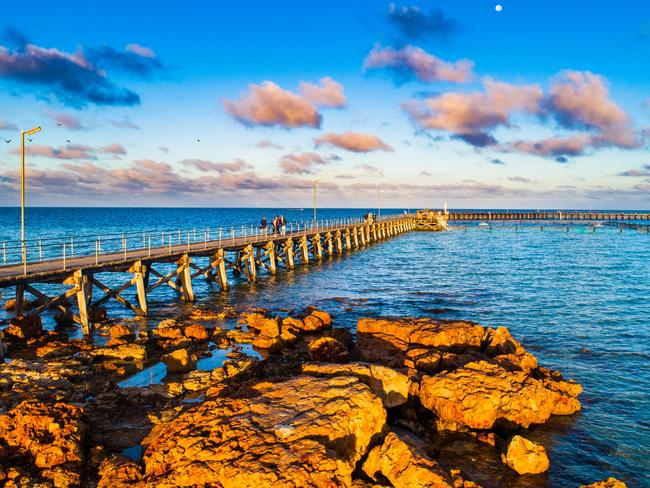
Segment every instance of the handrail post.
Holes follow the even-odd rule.
[[[151,236],[148,236],[148,257],[151,257]]]
[[[6,245],[6,241],[3,241],[3,264],[7,265],[7,256]]]
[[[95,244],[95,265],[98,265],[99,244],[99,242],[97,237]]]
[[[42,239],[39,239],[39,261],[42,261]]]
[[[22,243],[22,252],[23,270],[23,274],[26,275],[27,273],[27,257],[26,246],[26,242],[23,238]]]
[[[63,269],[65,272],[66,268],[66,244],[64,240],[63,245]]]
[[[188,230],[187,239],[187,248],[188,252],[190,251],[191,243],[191,235],[189,231]]]

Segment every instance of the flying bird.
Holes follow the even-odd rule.
[[[67,141],[66,139],[66,143],[70,143],[72,142],[68,139]]]
[[[10,143],[11,141],[11,139],[2,139],[6,142],[4,143]]]
[[[195,140],[198,142],[200,142],[200,139]]]
[[[33,138],[28,138],[28,141],[31,142],[33,141]]]

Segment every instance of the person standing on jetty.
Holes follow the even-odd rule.
[[[260,226],[259,227],[262,233],[265,234],[268,232],[268,225],[267,220],[265,216],[263,216],[260,222]]]
[[[285,236],[286,234],[286,223],[287,223],[286,219],[284,215],[281,215],[280,217],[281,235],[281,236]]]
[[[280,233],[280,218],[277,216],[276,216],[273,221],[274,235],[278,236]]]

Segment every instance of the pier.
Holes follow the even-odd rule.
[[[413,229],[413,218],[407,214],[371,222],[354,219],[344,219],[316,224],[291,226],[286,235],[277,235],[258,229],[231,230],[230,236],[219,232],[219,239],[210,238],[208,229],[202,237],[188,231],[183,243],[184,232],[178,232],[178,241],[162,234],[163,245],[151,247],[151,236],[144,235],[135,247],[128,247],[126,235],[121,238],[123,249],[117,252],[101,252],[101,239],[96,237],[94,245],[95,253],[80,254],[77,240],[77,254],[69,255],[71,242],[67,241],[44,245],[63,249],[59,258],[43,259],[43,243],[32,244],[29,254],[24,244],[17,261],[0,267],[0,291],[15,287],[14,315],[21,320],[29,320],[47,311],[56,311],[60,319],[80,324],[85,334],[90,334],[92,323],[103,320],[107,314],[102,305],[113,299],[138,316],[146,316],[148,312],[148,295],[161,286],[171,286],[185,301],[194,301],[193,280],[200,277],[216,283],[223,292],[229,289],[228,273],[247,277],[248,282],[256,282],[259,273],[276,274],[279,269],[293,269],[296,264],[308,264],[321,261],[324,256],[348,253]],[[98,278],[99,273],[127,273],[127,279],[115,288],[109,287]],[[39,287],[52,284],[65,285],[66,290],[51,297]],[[135,300],[129,300],[124,296],[126,291],[135,288]],[[26,305],[26,293],[33,297],[31,310]],[[161,271],[161,265],[171,265],[171,271]]]
[[[518,211],[450,211],[446,212],[446,219],[451,222],[460,221],[575,221],[646,221],[650,222],[650,213],[601,212],[574,211],[570,210],[538,211]]]

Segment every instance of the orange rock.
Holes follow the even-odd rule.
[[[143,456],[144,472],[143,485],[161,487],[192,486],[279,486],[324,487],[348,486],[352,484],[351,476],[357,462],[365,453],[372,438],[383,430],[386,419],[386,413],[379,399],[363,384],[353,377],[326,378],[296,377],[281,383],[260,383],[251,387],[254,392],[251,398],[224,398],[210,399],[170,420],[157,425],[143,444],[146,448]]]
[[[310,315],[317,317],[322,321],[325,327],[328,327],[332,325],[332,321],[331,317],[329,313],[321,310],[316,309],[312,309],[310,313]]]
[[[324,377],[337,376],[352,376],[357,378],[369,387],[374,394],[381,398],[383,403],[386,408],[390,408],[404,404],[408,399],[411,386],[411,382],[407,376],[390,368],[384,366],[366,363],[355,362],[346,364],[329,364],[309,363],[302,365],[302,373],[307,374]]]
[[[450,476],[434,461],[427,456],[419,440],[408,432],[395,430],[387,435],[382,445],[374,447],[369,453],[362,467],[363,471],[372,479],[377,481],[377,475],[381,474],[390,481],[393,487],[398,488],[452,488],[454,484]]]
[[[134,333],[132,329],[126,326],[121,324],[117,324],[110,327],[109,332],[111,339],[117,339],[134,336]]]
[[[613,477],[608,478],[588,485],[583,485],[579,488],[627,488],[627,485],[619,480]]]
[[[253,346],[259,349],[269,350],[272,351],[276,351],[280,349],[282,345],[282,340],[278,337],[273,337],[262,334],[259,334],[253,341]]]
[[[547,471],[549,467],[549,460],[547,456],[545,448],[541,445],[533,442],[519,435],[516,435],[509,440],[504,453],[502,453],[502,461],[519,474],[538,474]]]
[[[520,371],[508,371],[496,364],[485,361],[476,361],[456,370],[433,376],[423,376],[420,387],[420,398],[422,405],[431,410],[443,421],[451,424],[457,423],[476,429],[491,429],[497,419],[505,419],[525,427],[535,424],[546,422],[552,413],[558,413],[556,405],[561,402],[566,404],[565,411],[573,413],[581,408],[579,402],[556,391],[548,389],[539,381]]]
[[[324,329],[328,327],[321,318],[315,315],[309,315],[303,318],[303,326],[302,330],[305,332],[311,332],[318,331]]]
[[[16,300],[14,299],[8,299],[5,304],[5,310],[8,311],[14,311],[15,309],[16,304]],[[23,311],[27,311],[32,309],[32,304],[29,300],[23,299]]]
[[[204,326],[199,324],[192,324],[184,328],[183,332],[186,337],[200,341],[207,341],[209,338],[208,332]]]
[[[29,453],[31,461],[36,468],[44,469],[66,464],[80,466],[83,460],[83,454],[82,445],[86,429],[81,419],[83,412],[83,408],[64,403],[56,403],[52,405],[47,405],[36,400],[29,400],[21,403],[4,414],[0,415],[0,440],[11,448]]]
[[[179,349],[167,354],[166,354],[161,357],[161,361],[166,364],[168,373],[186,373],[196,368],[196,357],[185,349]]]
[[[341,362],[346,360],[348,356],[348,351],[345,345],[331,337],[321,337],[321,338],[311,341],[308,346],[309,354],[312,360],[324,362]]]
[[[142,475],[140,466],[136,462],[121,455],[113,455],[103,460],[99,468],[99,480],[96,488],[108,488],[125,487],[130,486],[141,479]]]

